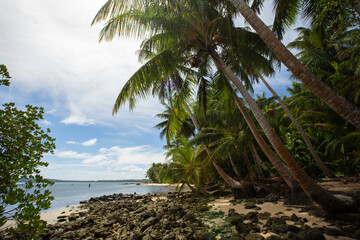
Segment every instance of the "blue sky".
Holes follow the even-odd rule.
[[[6,64],[12,78],[10,87],[0,87],[0,103],[12,101],[21,109],[27,104],[45,107],[44,120],[40,123],[42,127],[51,129],[51,136],[55,138],[57,148],[54,155],[46,155],[43,160],[49,163],[49,167],[42,170],[42,174],[48,178],[75,180],[123,179],[144,178],[146,171],[153,162],[165,162],[162,146],[166,143],[159,139],[159,131],[152,127],[160,121],[153,116],[164,111],[157,99],[151,98],[139,103],[133,112],[129,112],[127,106],[122,108],[116,116],[111,115],[112,106],[122,86],[140,65],[135,54],[141,42],[133,39],[116,39],[111,42],[98,43],[98,34],[101,28],[101,24],[91,27],[90,24],[96,13],[106,0],[78,0],[74,1],[36,0],[0,0],[0,64]],[[285,93],[285,88],[290,85],[289,74],[284,70],[268,81],[281,95]],[[267,7],[268,11],[261,16],[268,25],[271,21],[271,8]],[[284,42],[288,42],[296,36],[292,31],[286,35]],[[263,86],[257,85],[254,90],[259,93],[264,90]]]

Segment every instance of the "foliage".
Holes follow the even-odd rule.
[[[164,172],[163,179],[167,182],[173,183],[177,183],[180,190],[186,185],[192,188],[190,184],[194,184],[196,191],[201,190],[204,182],[203,174],[204,175],[203,147],[200,145],[194,147],[189,140],[184,137],[180,137],[177,141],[178,145],[168,150],[166,157],[171,160],[167,169],[162,172]]]
[[[158,163],[153,163],[151,167],[147,170],[146,175],[146,177],[150,179],[152,182],[157,183],[161,183],[161,173],[162,169],[167,167],[167,165],[166,164]]]
[[[206,182],[214,181],[214,169],[202,148],[206,144],[223,169],[230,175],[234,173],[229,161],[232,157],[244,178],[258,162],[249,167],[244,167],[245,158],[241,156],[250,152],[249,145],[253,143],[253,136],[236,106],[234,99],[238,94],[220,72],[215,72],[210,53],[215,49],[224,61],[251,92],[252,84],[262,75],[268,76],[274,74],[272,62],[273,57],[261,39],[247,28],[238,28],[234,23],[236,15],[232,6],[226,1],[213,1],[179,0],[175,1],[143,0],[128,1],[109,0],[95,17],[94,22],[106,21],[105,26],[100,34],[100,40],[111,40],[117,36],[122,37],[145,37],[139,51],[139,59],[145,62],[133,75],[123,87],[114,105],[113,113],[117,112],[119,107],[129,102],[130,110],[134,108],[138,100],[146,98],[151,94],[158,97],[166,107],[165,111],[157,115],[162,121],[155,127],[161,130],[160,137],[166,137],[169,163],[163,180],[184,184],[192,184],[200,190]],[[274,0],[275,19],[272,29],[278,37],[282,37],[286,29],[294,23],[299,14],[303,12],[303,17],[311,20],[311,28],[299,28],[299,38],[289,46],[295,47],[300,51],[298,57],[318,78],[325,82],[339,94],[358,105],[360,101],[359,80],[360,67],[359,40],[359,19],[352,8],[354,0],[339,1],[315,0]],[[288,97],[283,97],[285,102],[310,139],[321,158],[326,160],[325,164],[340,175],[351,176],[359,173],[359,132],[318,99],[302,85],[295,82]],[[258,95],[257,103],[275,131],[298,162],[308,173],[315,177],[322,176],[301,136],[281,107],[274,98]],[[264,0],[253,0],[252,8],[259,14]],[[200,131],[193,131],[193,125],[188,123],[191,116],[197,119]],[[272,168],[257,144],[256,149],[263,163]]]
[[[45,224],[40,218],[40,214],[41,210],[50,208],[50,202],[53,198],[50,191],[43,189],[52,184],[52,182],[45,179],[40,175],[40,168],[49,165],[41,160],[44,154],[48,153],[52,153],[55,148],[55,139],[49,136],[50,130],[43,131],[36,121],[43,119],[44,109],[35,106],[27,105],[25,110],[20,110],[15,107],[15,103],[5,103],[0,110],[0,196],[1,200],[0,207],[0,226],[4,225],[7,220],[16,220],[18,230],[34,237],[39,233],[43,231]],[[9,78],[5,70],[2,74],[3,78]],[[25,184],[19,183],[20,179]],[[13,228],[8,230],[12,232]]]
[[[11,78],[9,73],[5,65],[1,64],[0,65],[0,86],[2,85],[9,86],[10,84],[10,83],[9,79]]]

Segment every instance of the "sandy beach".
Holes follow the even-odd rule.
[[[187,192],[181,193],[169,192],[142,195],[136,194],[115,194],[92,198],[80,205],[48,211],[41,214],[41,218],[47,222],[46,232],[42,234],[40,239],[134,239],[183,239],[216,240],[220,239],[293,240],[351,240],[360,239],[360,224],[355,222],[347,222],[315,216],[307,211],[315,207],[295,206],[284,205],[284,199],[269,195],[264,198],[244,199],[235,199],[231,194],[220,196],[202,196]],[[13,239],[11,235],[7,235],[3,239]]]
[[[250,206],[253,204],[252,200],[245,200],[240,203],[234,203],[234,199],[231,197],[223,197],[209,203],[212,208],[211,210],[217,212],[223,212],[227,217],[229,212],[233,209],[236,213],[246,215],[250,213],[255,211],[259,214],[270,213],[269,217],[281,218],[288,219],[285,223],[290,225],[294,224],[294,216],[296,216],[296,219],[305,219],[304,226],[320,228],[325,228],[337,229],[332,223],[328,222],[323,218],[314,216],[305,211],[305,206],[291,206],[285,205],[282,201],[257,203],[253,206]],[[264,226],[267,222],[266,219],[259,219],[260,230],[260,234],[266,239],[273,235],[278,236],[277,234],[264,230]],[[331,236],[325,233],[324,232],[324,236],[326,240],[352,240],[357,238],[351,238],[344,236]],[[226,224],[224,218],[216,218],[207,222],[210,228],[215,225],[219,225]],[[254,198],[254,204],[256,201]],[[237,231],[234,228],[233,231]]]
[[[47,211],[43,213],[41,213],[41,219],[47,222],[47,224],[54,224],[58,222],[59,220],[70,216],[73,214],[78,214],[81,212],[87,212],[87,210],[82,208],[81,209],[81,205],[77,206],[75,206],[67,207],[59,209]]]

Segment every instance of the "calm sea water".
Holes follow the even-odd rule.
[[[132,194],[135,192],[138,194],[142,194],[162,192],[175,191],[175,187],[160,186],[138,185],[133,183],[113,182],[54,182],[56,183],[48,188],[52,192],[52,196],[56,199],[52,201],[51,208],[46,211],[49,211],[65,207],[67,206],[78,205],[80,201],[84,200],[88,200],[92,197],[98,197],[104,195],[110,195],[115,193]],[[91,185],[89,188],[89,183]]]

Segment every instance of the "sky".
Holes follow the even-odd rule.
[[[98,39],[102,24],[91,26],[91,21],[106,0],[65,0],[61,1],[49,0],[0,0],[0,64],[5,64],[12,78],[10,87],[0,86],[0,103],[15,102],[18,108],[23,109],[26,104],[45,107],[44,120],[39,122],[41,128],[51,128],[50,135],[56,139],[56,149],[54,154],[46,154],[42,160],[49,163],[49,167],[41,169],[43,176],[47,178],[70,180],[95,180],[144,179],[147,170],[153,162],[166,162],[163,147],[166,143],[159,138],[159,131],[153,127],[161,121],[155,118],[156,114],[161,113],[164,109],[156,98],[151,97],[137,105],[134,111],[129,112],[128,105],[122,107],[116,115],[112,116],[112,108],[116,98],[122,87],[129,78],[141,65],[138,61],[136,53],[142,41],[133,39],[115,39],[110,42],[99,43]],[[288,72],[284,68],[274,77],[267,80],[280,95],[285,94],[285,88],[291,85]],[[261,17],[267,24],[271,24],[273,15],[271,5],[267,1],[265,11]],[[297,36],[292,30],[285,35],[284,44],[288,43]],[[259,94],[266,89],[261,85],[255,85],[255,93]]]

